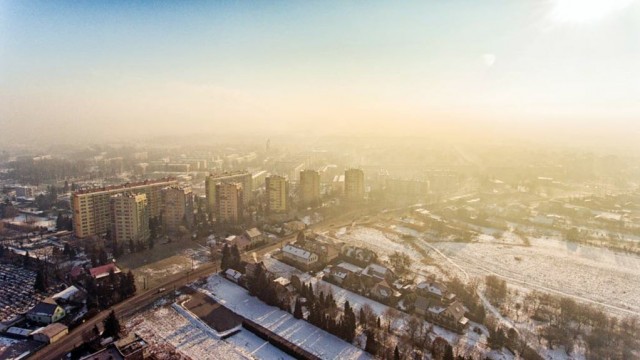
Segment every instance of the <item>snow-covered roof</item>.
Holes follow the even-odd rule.
[[[233,269],[228,269],[225,271],[225,275],[234,279],[239,279],[242,275],[241,273]]]
[[[261,233],[258,229],[254,227],[246,231],[247,236],[251,238],[256,237],[261,235]]]
[[[436,283],[428,282],[421,282],[421,283],[417,285],[417,289],[424,290],[435,295],[440,296],[444,296],[442,295],[446,292],[446,288],[444,285]]]
[[[292,245],[287,245],[283,247],[283,252],[288,253],[297,257],[298,257],[305,259],[310,259],[312,253],[301,248],[296,247]]]
[[[386,267],[376,264],[369,264],[365,270],[367,275],[372,275],[371,272],[371,271],[384,275],[389,271]]]
[[[111,270],[116,274],[121,272],[121,270],[113,263],[108,263],[110,264],[103,265],[98,267],[92,268],[89,270],[92,277],[96,279],[102,278],[103,277],[108,276]]]
[[[358,273],[362,271],[363,269],[357,266],[350,263],[344,262],[341,263],[336,266],[347,271],[354,273]]]
[[[80,290],[76,287],[72,285],[64,290],[52,296],[53,300],[62,299],[67,300],[76,295]]]
[[[282,277],[280,277],[272,281],[286,287],[287,286],[291,283],[289,279]]]
[[[54,323],[42,328],[40,328],[32,333],[32,335],[39,334],[37,333],[43,334],[49,338],[55,337],[57,335],[63,332],[68,330],[68,327],[66,325],[59,323]]]
[[[15,327],[10,327],[7,331],[8,334],[16,335],[21,336],[29,336],[32,332],[32,330],[23,328]]]

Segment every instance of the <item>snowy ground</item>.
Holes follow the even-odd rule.
[[[601,305],[610,313],[618,315],[640,315],[640,256],[622,253],[602,248],[566,242],[554,237],[529,238],[530,246],[526,246],[523,237],[507,231],[502,233],[497,239],[490,233],[481,234],[473,243],[416,241],[416,245],[428,251],[430,256],[439,263],[440,267],[449,271],[464,280],[471,276],[483,277],[489,274],[499,275],[512,284],[560,295],[572,297],[579,301]],[[354,245],[367,247],[377,252],[382,259],[386,259],[388,255],[396,251],[401,251],[409,255],[413,261],[412,270],[421,275],[435,274],[442,275],[437,267],[424,265],[420,254],[394,234],[367,227],[357,227],[335,234],[339,239]]]
[[[397,234],[393,232],[399,228],[397,226],[384,232],[380,230],[368,227],[357,227],[348,230],[342,229],[335,234],[337,238],[349,245],[364,247],[374,250],[382,261],[388,261],[388,257],[396,251],[406,253],[413,261],[412,270],[417,274],[423,276],[427,276],[431,274],[442,276],[442,272],[438,267],[427,265],[422,262],[423,256],[419,253]],[[404,228],[408,231],[412,229]],[[413,232],[411,234],[418,234]]]
[[[487,243],[456,243],[444,242],[431,244],[470,274],[481,276],[495,274],[505,278],[508,282],[518,284],[527,288],[540,290],[575,298],[582,301],[600,304],[609,312],[620,315],[640,315],[640,257],[595,247],[579,245],[562,241],[554,238],[531,238],[531,246],[523,246]]]
[[[198,268],[204,263],[210,262],[209,249],[203,246],[200,246],[196,248],[189,248],[181,250],[179,254],[167,258],[136,269],[133,271],[139,276],[144,276],[148,279],[161,279],[185,271]]]
[[[314,326],[303,320],[297,320],[289,313],[267,305],[256,298],[250,296],[244,288],[232,283],[217,275],[209,278],[208,282],[202,290],[206,292],[219,302],[238,314],[259,324],[308,351],[324,359],[368,359],[371,357],[366,352]]]
[[[193,359],[223,359],[227,360],[244,359],[276,359],[291,360],[292,358],[247,330],[243,330],[225,340],[219,340],[197,327],[189,320],[182,316],[172,308],[168,306],[160,306],[142,313],[128,321],[126,325],[127,329],[138,334],[149,343],[156,352],[162,353],[166,346],[170,346],[186,357]]]

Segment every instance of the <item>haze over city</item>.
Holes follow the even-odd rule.
[[[174,134],[195,134],[237,131],[282,133],[297,130],[311,134],[368,133],[389,134],[443,133],[455,138],[456,133],[524,137],[532,132],[590,142],[613,143],[621,136],[628,140],[639,135],[640,95],[640,3],[632,0],[590,1],[554,0],[546,1],[481,1],[325,2],[316,4],[281,2],[214,2],[177,4],[170,2],[34,2],[4,1],[0,6],[0,113],[3,141],[17,141],[12,134],[20,131],[26,139],[47,140],[39,134],[101,140]]]
[[[0,1],[0,359],[77,360],[296,360],[617,360],[640,359],[640,24],[640,0],[280,1]]]

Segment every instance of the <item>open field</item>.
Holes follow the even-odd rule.
[[[482,234],[472,243],[450,242],[439,242],[422,235],[416,240],[416,244],[428,252],[430,257],[443,269],[464,279],[470,276],[481,278],[491,273],[504,278],[509,283],[558,295],[572,297],[579,301],[603,306],[606,311],[618,315],[640,315],[640,257],[597,247],[566,242],[553,237],[528,238],[530,245],[526,246],[519,236],[506,231],[500,239],[494,239],[491,235]],[[357,227],[337,234],[338,238],[351,244],[369,247],[377,252],[383,259],[395,251],[402,251],[408,254],[414,261],[413,267],[418,273],[426,275],[430,272],[440,276],[438,269],[421,263],[422,256],[407,244],[398,236],[370,228]]]
[[[167,276],[171,276],[189,270],[196,269],[204,263],[210,262],[210,253],[208,248],[198,242],[190,241],[181,241],[165,244],[157,244],[153,249],[138,253],[126,254],[118,259],[118,265],[126,269],[131,269],[136,277],[136,284],[139,289],[143,289],[145,279],[148,288],[164,282]]]

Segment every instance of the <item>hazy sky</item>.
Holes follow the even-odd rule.
[[[491,129],[576,129],[595,132],[614,131],[640,136],[640,0],[559,0],[437,1],[236,2],[218,1],[158,2],[98,1],[62,2],[0,1],[0,140],[20,136],[78,136],[101,139],[106,135],[119,136],[196,133],[250,129],[278,131],[289,128],[326,132],[376,129],[412,133],[442,128]]]

